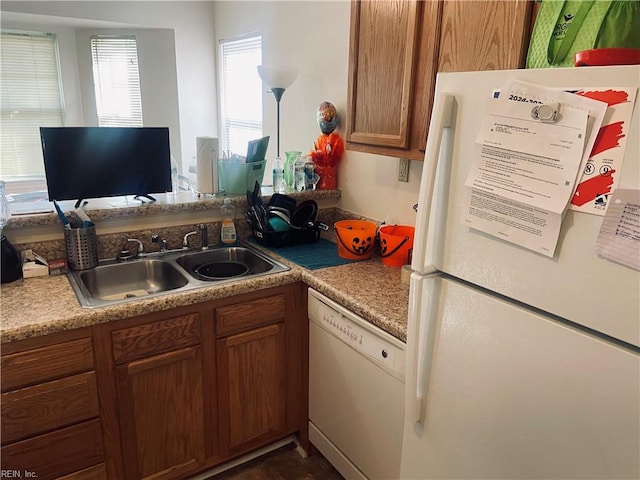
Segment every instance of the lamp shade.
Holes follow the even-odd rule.
[[[257,68],[260,78],[271,88],[279,88],[286,89],[294,82],[298,74],[298,69],[294,67],[282,65],[259,65]]]

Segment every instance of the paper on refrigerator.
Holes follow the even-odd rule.
[[[570,206],[571,210],[604,216],[610,192],[618,187],[618,180],[622,167],[630,123],[637,92],[636,87],[589,87],[574,85],[563,88],[549,88],[513,79],[503,88],[501,95],[512,101],[545,102],[561,101],[567,105],[589,111],[588,136],[577,182]]]
[[[463,222],[471,227],[550,257],[554,254],[564,213],[572,195],[585,146],[588,112],[559,103],[559,116],[554,123],[542,122],[532,117],[533,103],[508,101],[503,97],[489,102],[489,110],[482,121],[466,183],[464,202],[466,206]]]
[[[588,114],[585,144],[581,159],[580,172],[584,169],[597,138],[599,130],[604,120],[607,110],[607,103],[598,101],[582,96],[573,94],[563,89],[545,87],[515,79],[511,79],[504,87],[501,94],[503,98],[510,101],[536,103],[561,103],[563,106],[586,111]],[[579,171],[576,180],[577,181],[579,177]]]
[[[640,190],[624,189],[617,189],[612,194],[610,205],[607,210],[596,243],[596,252],[604,258],[640,271]]]
[[[578,90],[575,94],[601,100],[607,102],[607,111],[602,125],[599,130],[597,138],[587,162],[582,170],[582,174],[571,202],[570,209],[593,214],[604,215],[607,208],[609,198],[611,191],[618,187],[620,174],[622,170],[628,136],[637,92],[637,88],[591,88]]]

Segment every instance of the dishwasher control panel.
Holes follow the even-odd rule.
[[[364,356],[370,359],[400,380],[404,382],[405,358],[405,347],[404,343],[375,326],[313,289],[309,289],[308,304],[309,319],[322,327]]]

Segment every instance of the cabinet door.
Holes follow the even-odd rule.
[[[524,65],[530,34],[533,2],[525,0],[467,1],[448,0],[416,1],[397,0],[380,2],[356,1],[352,2],[346,149],[368,153],[419,160],[423,159],[432,107],[437,72],[517,69]]]
[[[447,0],[443,5],[438,72],[450,72],[517,69],[524,65],[528,46],[532,2],[525,0],[499,1],[482,1],[482,2]]]
[[[278,323],[222,338],[217,341],[217,350],[219,377],[221,443],[223,450],[232,455],[250,450],[269,439],[283,434],[286,430],[285,417],[285,381],[286,375],[285,352],[285,324]]]
[[[418,23],[421,3],[414,0],[392,0],[381,2],[352,2],[348,100],[349,115],[346,136],[348,142],[403,148],[407,147],[409,139],[410,117],[413,100],[412,82],[416,58]]]
[[[201,346],[192,346],[134,361],[117,367],[118,394],[121,440],[123,446],[126,477],[131,479],[156,478],[174,478],[180,471],[191,470],[204,462],[205,454],[204,430],[205,422],[201,352]]]

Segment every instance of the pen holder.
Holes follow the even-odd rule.
[[[98,263],[97,234],[96,236],[95,224],[84,228],[72,228],[68,226],[63,228],[67,253],[68,267],[73,270],[84,270],[96,267]]]

